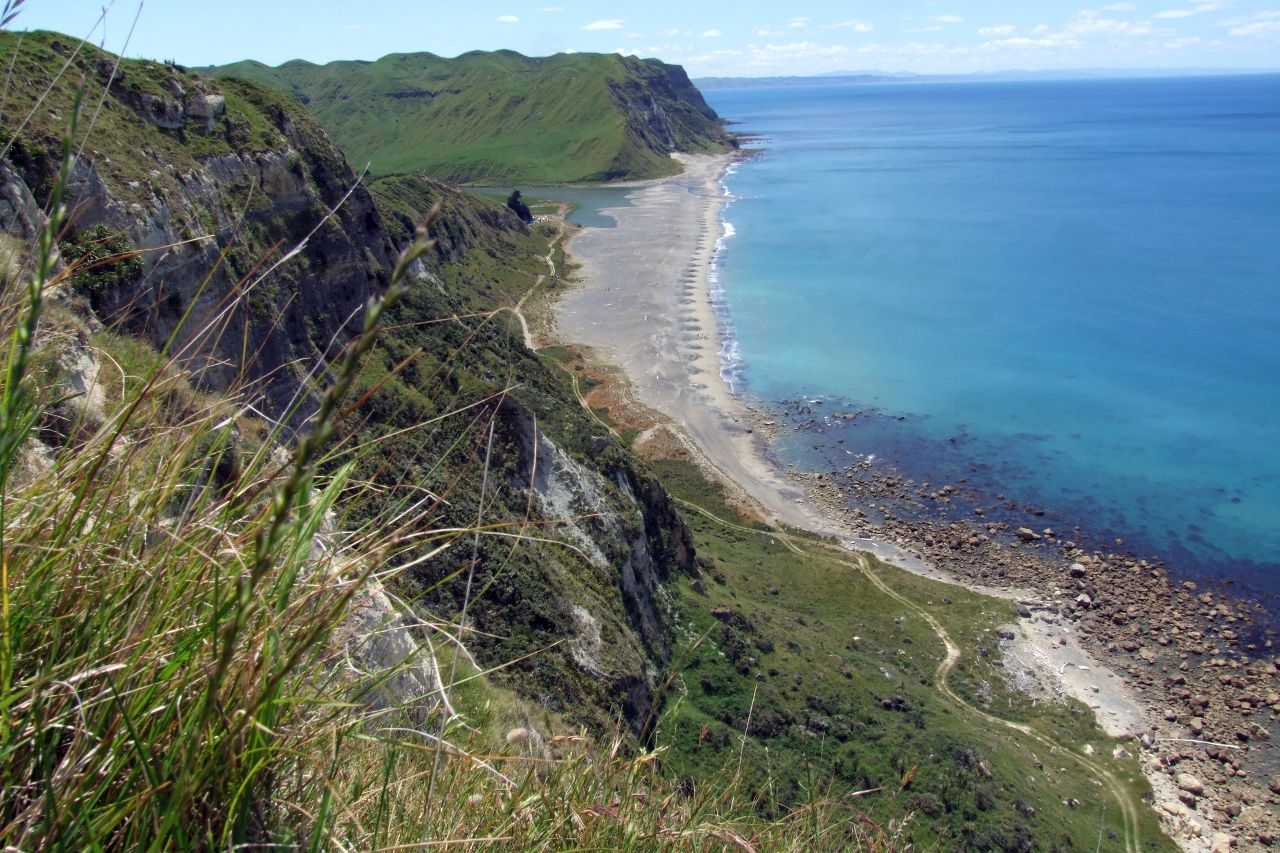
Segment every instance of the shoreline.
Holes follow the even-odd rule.
[[[572,237],[565,251],[580,265],[579,278],[599,285],[579,286],[562,295],[555,309],[556,335],[564,341],[590,348],[599,363],[617,366],[627,375],[631,392],[645,408],[661,413],[684,431],[692,444],[688,449],[715,472],[718,479],[731,481],[767,510],[770,521],[838,536],[848,531],[831,525],[800,487],[767,457],[767,437],[758,430],[760,417],[728,388],[720,372],[721,336],[710,297],[708,281],[721,231],[720,213],[725,200],[720,184],[724,173],[739,155],[684,156],[685,173],[637,186],[631,207],[608,209],[618,225],[611,229],[583,229]]]
[[[685,174],[638,185],[628,208],[609,209],[617,228],[581,230],[565,249],[581,264],[580,285],[562,296],[555,312],[558,339],[591,349],[593,362],[618,366],[627,379],[629,402],[661,414],[675,429],[659,425],[640,433],[637,450],[659,436],[682,446],[696,463],[763,510],[766,520],[838,538],[847,549],[867,551],[897,568],[1016,602],[1020,617],[1003,650],[1043,683],[1088,705],[1108,736],[1141,739],[1145,767],[1167,832],[1187,850],[1207,850],[1218,825],[1236,824],[1229,805],[1242,799],[1233,792],[1189,806],[1173,784],[1175,766],[1235,789],[1244,787],[1245,772],[1215,757],[1156,745],[1211,734],[1229,740],[1238,715],[1212,715],[1186,688],[1188,661],[1221,651],[1159,637],[1159,644],[1117,638],[1105,624],[1127,625],[1134,618],[1103,612],[1097,582],[1137,588],[1159,610],[1159,593],[1174,588],[1162,568],[1117,561],[1114,555],[1087,554],[1065,541],[1056,556],[1043,548],[1058,541],[1027,529],[999,531],[974,522],[936,526],[958,528],[963,545],[935,543],[935,525],[897,519],[895,524],[869,524],[848,510],[849,500],[865,503],[900,486],[894,481],[859,491],[838,485],[836,473],[788,473],[769,455],[769,440],[785,418],[755,409],[733,393],[721,375],[721,337],[709,278],[722,236],[723,176],[740,155],[683,158]],[[1223,599],[1184,586],[1178,592],[1192,607],[1221,607]],[[1138,651],[1141,665],[1173,672],[1159,688],[1132,668]],[[1196,625],[1169,618],[1174,639],[1201,639]],[[1225,710],[1253,711],[1223,694],[1239,689],[1230,681],[1218,693]],[[988,571],[984,559],[1004,565],[1011,554],[1022,571]],[[1250,784],[1262,795],[1244,799],[1266,810],[1267,780]],[[1250,728],[1255,744],[1270,736]],[[1179,699],[1190,711],[1171,709]],[[1210,765],[1227,764],[1226,776]],[[1280,701],[1272,709],[1273,729]]]

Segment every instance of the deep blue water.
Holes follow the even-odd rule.
[[[707,99],[736,129],[762,135],[763,153],[737,167],[725,182],[734,199],[723,214],[735,233],[718,256],[731,342],[727,371],[745,395],[767,403],[799,396],[827,398],[828,408],[875,409],[836,446],[829,436],[800,435],[779,448],[785,459],[817,465],[869,453],[938,484],[965,477],[976,487],[1049,508],[1056,517],[1195,575],[1232,578],[1273,593],[1280,590],[1280,76],[1144,80],[894,85],[712,91]]]

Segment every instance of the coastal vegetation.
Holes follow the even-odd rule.
[[[507,207],[523,221],[530,224],[533,220],[533,216],[527,203],[526,204],[519,189],[512,191],[506,202]]]
[[[170,64],[121,60],[61,35],[0,36],[24,76],[50,89],[14,92],[1,119],[6,281],[0,307],[6,366],[0,391],[0,593],[0,843],[16,849],[251,848],[392,850],[444,844],[471,849],[773,850],[926,849],[1165,850],[1135,757],[1104,738],[1082,705],[1015,691],[996,652],[1009,605],[908,575],[809,535],[759,526],[727,505],[718,486],[688,462],[638,459],[625,434],[582,401],[594,379],[569,349],[530,346],[529,301],[566,271],[561,223],[525,223],[503,204],[414,172],[360,180],[300,105],[253,82],[200,78]]]

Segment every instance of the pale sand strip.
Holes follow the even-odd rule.
[[[894,565],[951,584],[957,580],[890,542],[852,536],[838,520],[827,516],[769,456],[765,437],[756,430],[757,416],[731,392],[721,376],[720,341],[707,281],[716,245],[723,231],[718,215],[724,203],[721,179],[733,156],[685,157],[683,175],[642,184],[629,198],[633,206],[608,210],[618,223],[614,229],[585,229],[570,240],[569,250],[582,267],[582,285],[564,295],[555,309],[558,337],[568,342],[591,347],[600,362],[622,367],[640,403],[663,414],[685,429],[690,453],[754,499],[777,522],[840,538],[847,546],[868,551]],[[1020,636],[1013,650],[1059,689],[1092,706],[1105,730],[1114,735],[1142,730],[1142,712],[1123,680],[1088,654],[1068,629],[1020,619]],[[974,591],[1014,599],[1035,597],[1027,591],[979,588]]]
[[[618,227],[585,229],[571,239],[569,251],[582,268],[583,285],[564,295],[556,309],[557,330],[561,339],[592,348],[602,362],[622,367],[638,400],[683,427],[696,446],[689,448],[726,478],[746,489],[776,521],[807,529],[841,533],[769,459],[764,437],[753,431],[753,414],[729,389],[720,374],[720,341],[707,282],[717,242],[722,233],[719,214],[725,200],[720,181],[733,156],[682,156],[685,173],[641,186],[629,197],[634,206],[608,210]]]

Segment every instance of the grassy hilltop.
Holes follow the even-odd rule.
[[[535,59],[510,51],[476,52],[449,59],[428,53],[392,54],[373,62],[342,61],[319,65],[297,60],[273,68],[252,60],[203,70],[216,76],[244,78],[291,93],[317,117],[357,169],[369,163],[374,174],[421,172],[462,182],[556,183],[654,177],[678,172],[669,152],[728,151],[732,140],[682,69],[659,61],[605,54],[562,54]]]

